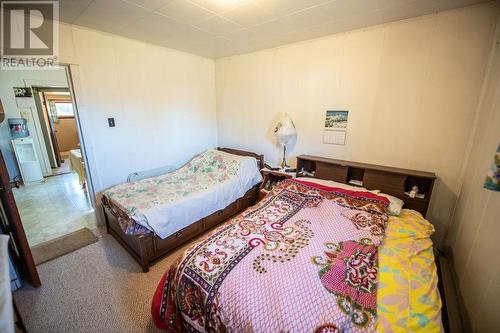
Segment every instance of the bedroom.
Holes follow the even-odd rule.
[[[449,323],[481,332],[491,331],[499,321],[495,314],[499,290],[499,267],[485,259],[498,256],[498,193],[482,187],[499,143],[498,116],[498,3],[473,1],[232,1],[60,1],[59,62],[70,67],[89,167],[97,202],[102,202],[100,193],[127,180],[128,175],[138,171],[180,167],[198,154],[215,147],[228,147],[263,154],[266,163],[279,165],[283,152],[273,131],[286,111],[295,126],[296,138],[287,148],[286,159],[295,168],[298,156],[303,154],[434,173],[437,177],[426,217],[436,229],[431,239],[446,263],[450,264],[458,292],[450,282],[443,285],[459,295],[457,302],[462,314]],[[97,229],[99,241],[37,267],[43,285],[37,289],[22,288],[13,295],[29,331],[93,331],[154,331],[149,309],[156,285],[183,246],[153,263],[146,274],[119,242],[102,228]],[[325,113],[332,110],[348,112],[346,129],[340,132],[343,144],[325,143]],[[72,299],[80,310],[64,306]],[[98,208],[100,226],[106,221]],[[108,118],[114,118],[115,127],[109,127]],[[54,278],[62,272],[66,279]]]

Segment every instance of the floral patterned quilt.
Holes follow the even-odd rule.
[[[280,183],[259,203],[222,225],[186,251],[182,259],[167,271],[159,284],[152,303],[152,315],[156,325],[170,332],[351,332],[373,332],[376,328],[379,247],[384,237],[388,218],[386,210],[389,203],[387,199],[368,192],[359,192],[330,187],[299,180],[287,180]]]
[[[125,217],[119,218],[120,225],[126,234],[139,234],[152,230],[163,238],[176,231],[172,227],[183,227],[217,210],[225,207],[236,199],[242,196],[247,190],[260,181],[261,177],[254,158],[234,155],[215,150],[209,150],[196,156],[184,166],[173,172],[135,182],[117,185],[103,192],[103,203],[124,213]],[[218,193],[210,193],[216,189],[220,189]],[[176,226],[172,225],[175,220]]]

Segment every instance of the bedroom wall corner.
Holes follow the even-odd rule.
[[[467,156],[463,174],[463,182],[457,202],[446,243],[451,255],[457,279],[458,297],[466,312],[463,317],[469,322],[466,322],[474,332],[494,332],[500,325],[500,319],[498,315],[498,301],[500,297],[500,244],[497,239],[500,234],[500,192],[495,192],[483,188],[485,177],[500,140],[500,16],[498,16],[496,32],[494,40],[494,47],[492,51],[476,121],[470,144],[470,151]]]

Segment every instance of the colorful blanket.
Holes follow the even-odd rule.
[[[152,305],[152,314],[156,325],[171,332],[208,332],[217,331],[252,332],[370,332],[375,330],[377,305],[378,261],[378,247],[383,239],[387,220],[386,209],[389,203],[387,199],[368,192],[357,192],[324,186],[297,180],[286,180],[275,187],[265,199],[218,228],[203,240],[188,249],[180,262],[172,266],[159,283]]]
[[[391,216],[386,228],[386,235],[382,245],[379,250],[379,277],[377,301],[377,332],[423,332],[430,333],[443,331],[441,320],[441,300],[437,286],[438,282],[437,269],[434,261],[433,246],[430,236],[434,233],[434,227],[417,212],[411,210],[403,209],[400,216]]]

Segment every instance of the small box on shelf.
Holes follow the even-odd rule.
[[[420,193],[414,194],[416,195],[412,197],[410,194],[410,192],[404,192],[404,194],[410,198],[423,199],[425,199],[425,195],[424,193]]]
[[[355,186],[362,187],[363,185],[363,181],[358,180],[354,179],[350,179],[348,182],[348,184]]]

